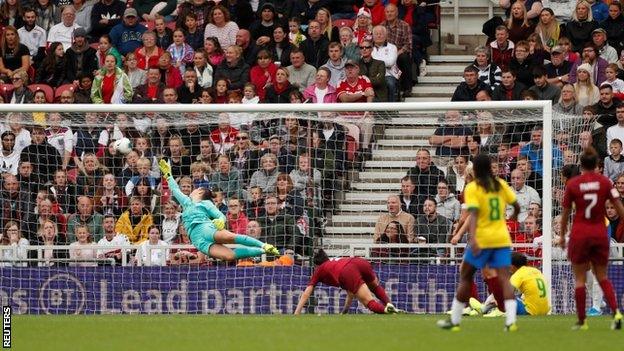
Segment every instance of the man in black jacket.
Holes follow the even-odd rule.
[[[96,54],[96,50],[90,46],[86,39],[86,31],[82,28],[78,28],[73,31],[74,40],[72,46],[65,52],[70,63],[69,66],[74,68],[74,72],[68,72],[67,77],[75,77],[79,74],[94,74],[98,69],[98,60]]]
[[[327,38],[322,35],[319,21],[313,20],[309,22],[308,33],[308,38],[300,44],[300,47],[304,53],[305,58],[307,63],[318,69],[318,68],[326,63],[329,58],[328,51],[329,42]]]
[[[122,17],[126,7],[126,3],[119,0],[101,0],[94,4],[91,13],[91,30],[90,34],[92,41],[97,42],[103,34],[108,34],[113,27],[121,22]]]
[[[31,133],[32,143],[21,151],[20,161],[30,162],[35,168],[34,172],[44,179],[46,182],[51,180],[55,171],[62,165],[61,156],[57,150],[51,145],[46,142],[45,130],[41,126],[33,125]]]
[[[471,64],[464,69],[464,81],[459,84],[454,93],[452,97],[451,101],[476,101],[476,96],[479,91],[484,90],[488,90],[490,89],[488,85],[479,80],[479,70]]]
[[[434,165],[432,164],[430,152],[426,149],[421,149],[417,152],[416,163],[416,167],[410,168],[408,171],[407,176],[411,178],[413,183],[417,184],[416,189],[416,195],[420,197],[434,197],[437,193],[437,185],[440,179],[444,179],[444,173]]]

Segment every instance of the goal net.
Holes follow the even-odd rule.
[[[291,314],[313,270],[311,255],[321,247],[331,256],[363,256],[370,260],[396,306],[416,313],[440,313],[449,308],[456,285],[466,236],[455,246],[449,241],[461,214],[461,196],[471,158],[479,152],[490,154],[499,176],[517,185],[523,208],[518,222],[508,223],[516,247],[545,272],[555,314],[572,312],[573,290],[568,265],[550,244],[559,207],[559,170],[578,155],[583,128],[580,117],[552,116],[550,105],[542,102],[493,103],[285,105],[107,105],[0,105],[4,118],[2,125],[2,244],[0,248],[0,303],[13,306],[16,313],[80,314],[85,313],[236,313]],[[183,193],[188,194],[197,187],[211,188],[214,202],[227,217],[227,229],[277,245],[281,255],[277,258],[264,256],[227,263],[209,258],[193,247],[180,220],[180,209],[156,166],[159,159],[166,159]],[[320,286],[310,302],[308,312],[337,313],[342,308],[345,292]],[[624,286],[622,272],[614,266],[615,287],[620,293]],[[477,278],[481,299],[488,291]],[[366,312],[365,307],[353,304],[353,311]]]

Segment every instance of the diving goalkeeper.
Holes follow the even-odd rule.
[[[279,251],[271,244],[264,243],[250,236],[235,234],[224,229],[226,217],[218,209],[211,200],[211,190],[203,188],[198,188],[192,191],[189,197],[180,192],[180,188],[171,174],[171,167],[165,160],[159,160],[159,167],[169,186],[173,195],[183,208],[182,217],[182,222],[188,233],[192,244],[200,251],[208,256],[226,261],[231,261],[244,258],[259,256],[264,253],[272,255],[279,255]],[[242,246],[232,249],[223,244],[237,244]]]

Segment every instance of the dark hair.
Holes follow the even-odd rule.
[[[621,148],[622,144],[622,141],[620,139],[616,138],[615,138],[611,140],[610,144],[618,144]]]
[[[538,95],[532,90],[523,90],[520,95],[520,96],[523,100],[527,98],[531,98],[531,100],[538,100]]]
[[[524,254],[517,252],[512,252],[511,259],[511,264],[517,268],[519,268],[527,265],[527,258]]]
[[[543,76],[547,76],[547,72],[544,66],[538,66],[534,68],[532,74],[533,74],[533,78],[539,78]]]
[[[409,243],[407,236],[403,227],[398,221],[391,221],[384,229],[384,231],[380,237],[379,236],[378,242],[383,243],[390,243],[388,236],[384,233],[390,224],[394,224],[397,228],[398,234],[397,233],[398,238],[398,242],[396,243]]]
[[[578,175],[579,175],[579,170],[577,165],[569,164],[562,166],[562,167],[560,171],[561,176],[568,180]]]
[[[612,91],[613,91],[613,88],[611,84],[608,83],[604,83],[600,85],[599,90],[608,89]]]
[[[479,73],[478,67],[477,69],[474,65],[470,65],[464,68],[464,73],[469,72],[471,72],[477,74]]]
[[[598,155],[596,151],[593,147],[589,147],[581,154],[580,158],[580,162],[582,169],[586,170],[591,171],[595,169],[598,163]]]
[[[315,266],[319,266],[323,264],[324,262],[329,261],[329,258],[325,251],[322,249],[318,249],[314,254],[313,258],[313,262]]]
[[[497,179],[492,172],[491,165],[491,160],[487,155],[483,154],[479,154],[474,158],[473,163],[473,168],[475,175],[476,182],[488,192],[497,192],[500,188],[500,184]]]

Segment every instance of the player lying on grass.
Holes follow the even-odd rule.
[[[568,255],[575,278],[575,296],[578,321],[572,328],[576,330],[588,330],[586,319],[586,283],[587,271],[591,268],[603,292],[608,305],[613,314],[612,329],[622,329],[622,315],[618,309],[617,301],[613,287],[607,276],[607,270],[609,255],[609,238],[605,224],[606,212],[606,201],[610,200],[620,218],[624,217],[624,207],[620,199],[620,195],[609,179],[596,171],[598,164],[598,156],[595,150],[591,147],[582,153],[580,158],[581,174],[568,180],[565,187],[563,202],[563,210],[561,216],[561,233],[566,233],[569,219],[573,205],[576,211],[574,217],[568,245]],[[565,236],[561,235],[559,244],[563,249],[566,245]],[[624,112],[618,107],[618,115]]]
[[[367,260],[357,257],[334,258],[330,259],[322,249],[319,249],[314,256],[315,271],[310,280],[307,287],[301,296],[294,314],[299,315],[314,290],[315,286],[320,282],[330,286],[340,287],[348,291],[348,295],[342,313],[347,313],[351,305],[354,295],[365,306],[374,313],[383,314],[397,313],[402,312],[396,308],[390,301],[383,287],[380,285],[376,275],[371,265]],[[379,303],[373,296],[373,294],[383,302],[383,304]]]
[[[517,331],[516,320],[516,302],[513,289],[509,282],[510,274],[509,270],[511,263],[511,239],[506,225],[505,212],[508,204],[513,205],[513,213],[511,219],[515,220],[520,210],[515,194],[507,183],[493,174],[489,157],[481,153],[473,161],[475,180],[467,185],[464,191],[466,208],[470,212],[469,221],[469,240],[460,269],[460,278],[455,297],[452,302],[450,319],[441,320],[437,323],[440,328],[458,331],[463,311],[470,298],[471,286],[477,269],[481,269],[486,266],[492,269],[496,270],[499,282],[502,288],[506,313],[505,331]]]
[[[189,235],[191,242],[199,251],[211,257],[227,261],[237,260],[238,259],[259,256],[263,254],[279,255],[279,251],[274,246],[245,235],[235,234],[224,229],[226,217],[220,212],[211,200],[211,193],[209,189],[199,188],[193,190],[189,196],[184,195],[180,190],[178,185],[171,174],[171,167],[165,160],[159,160],[159,167],[169,186],[174,197],[183,206],[182,222]],[[232,249],[222,244],[237,244],[242,246]]]
[[[550,307],[548,301],[548,294],[545,282],[545,278],[539,270],[533,267],[527,266],[527,258],[523,253],[513,252],[512,255],[511,271],[512,275],[510,279],[511,285],[522,295],[516,299],[517,305],[516,315],[530,315],[535,316],[548,314]],[[496,301],[491,294],[483,305],[476,299],[470,298],[470,307],[480,313],[485,313],[496,308]]]

